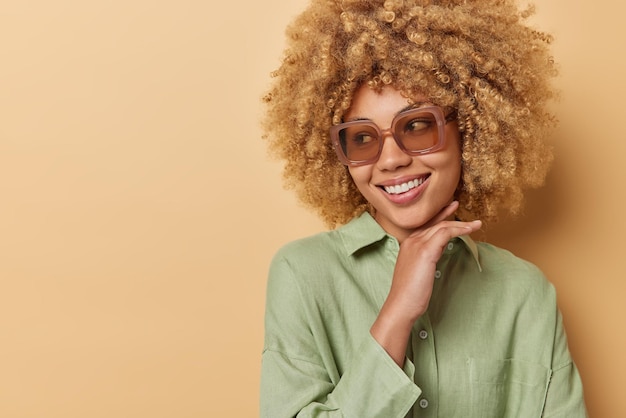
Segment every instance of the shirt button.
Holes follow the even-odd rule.
[[[450,242],[447,244],[447,248],[450,252],[453,249],[454,245],[452,242]]]
[[[418,334],[419,338],[423,339],[423,340],[427,339],[428,335],[428,332],[425,330],[420,330]]]
[[[435,278],[438,279],[440,278],[442,273],[440,272],[442,271],[436,270],[435,274]]]
[[[421,398],[419,402],[419,406],[423,409],[427,408],[429,404],[430,403],[426,400],[428,399]]]

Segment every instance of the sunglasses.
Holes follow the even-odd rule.
[[[330,133],[337,155],[342,163],[349,166],[359,166],[373,163],[377,161],[381,154],[384,142],[384,136],[390,134],[402,151],[411,156],[432,153],[441,149],[445,142],[445,125],[456,117],[456,112],[452,111],[445,115],[441,107],[435,106],[426,106],[407,110],[400,113],[395,116],[389,129],[381,130],[374,122],[366,120],[358,120],[342,123],[331,127]]]

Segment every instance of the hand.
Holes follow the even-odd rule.
[[[458,208],[458,202],[454,201],[449,205],[445,207],[427,223],[414,232],[401,243],[393,278],[391,289],[385,304],[392,305],[397,315],[413,323],[426,311],[431,296],[436,266],[449,240],[455,237],[472,233],[481,227],[481,221],[465,222],[448,220]]]
[[[458,207],[458,202],[454,201],[445,207],[426,224],[416,230],[401,243],[395,267],[391,289],[377,319],[371,328],[371,332],[374,337],[401,367],[402,366],[409,335],[414,322],[427,310],[432,292],[436,266],[449,240],[457,236],[469,234],[479,229],[482,225],[481,221],[464,222],[447,220],[454,214]]]

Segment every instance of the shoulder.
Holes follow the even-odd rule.
[[[545,277],[539,268],[532,263],[519,257],[507,250],[485,242],[479,242],[477,245],[481,264],[484,269],[491,273],[506,274],[518,274],[522,277],[531,280],[545,281]]]
[[[334,291],[340,291],[351,284],[362,279],[370,273],[368,267],[376,269],[380,268],[379,264],[384,264],[385,260],[381,260],[383,251],[381,243],[386,242],[386,233],[369,214],[364,213],[339,228],[296,240],[285,245],[277,251],[270,265],[269,279],[270,283],[279,283],[283,286],[294,286],[306,293],[327,294]],[[367,247],[368,251],[362,252]]]
[[[310,293],[313,288],[325,288],[328,283],[347,262],[348,256],[342,243],[341,238],[337,230],[323,232],[287,243],[276,252],[270,264],[268,282],[269,288],[282,289],[289,287],[298,288],[300,292]]]
[[[293,265],[304,266],[311,264],[318,264],[322,259],[327,261],[345,256],[345,251],[343,247],[341,238],[336,230],[320,233],[290,242],[284,245],[277,251],[272,260],[272,264],[279,263],[285,263]]]
[[[307,269],[331,268],[349,262],[349,258],[362,248],[367,247],[384,239],[386,233],[374,219],[367,213],[363,213],[346,224],[334,230],[327,231],[291,242],[280,248],[274,257],[272,264],[279,263],[285,263],[295,266],[300,270]]]
[[[517,293],[518,295],[529,294],[543,295],[545,297],[554,297],[554,287],[547,279],[542,271],[534,264],[515,255],[509,251],[491,244],[481,242],[477,245],[483,273],[480,275],[485,279],[504,287],[509,291]]]

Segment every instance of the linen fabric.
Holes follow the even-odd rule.
[[[389,291],[399,247],[398,241],[387,233],[366,213],[338,229],[293,242],[280,249],[271,263],[268,282],[261,378],[261,418],[302,417],[356,418],[451,417],[474,418],[499,417],[586,417],[581,380],[569,352],[554,289],[537,267],[504,250],[485,243],[475,243],[468,235],[450,240],[437,266],[433,292],[427,312],[414,324],[404,368],[399,367],[368,332]]]

